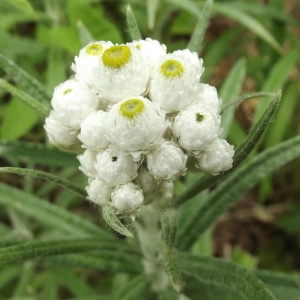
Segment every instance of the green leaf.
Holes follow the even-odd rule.
[[[6,0],[6,2],[10,4],[10,5],[14,7],[23,13],[31,16],[35,16],[36,18],[36,13],[30,2],[27,0],[9,0],[11,1]]]
[[[206,0],[203,8],[201,12],[201,17],[199,17],[199,18],[193,33],[189,42],[187,48],[191,51],[199,53],[202,49],[203,45],[202,46],[203,42],[204,35],[209,24],[209,20],[211,15],[212,4],[212,0]]]
[[[288,80],[291,70],[295,65],[297,60],[299,60],[299,50],[300,49],[296,48],[291,51],[287,53],[278,60],[270,71],[262,88],[262,90],[267,91],[275,91],[282,88],[285,82]],[[267,101],[260,101],[256,108],[255,113],[253,118],[254,122],[259,119],[268,103]]]
[[[201,18],[202,16],[201,11],[197,4],[195,4],[195,2],[191,0],[165,0],[165,1],[170,3],[176,6],[189,12],[193,15],[194,15],[198,18]]]
[[[122,43],[123,39],[117,27],[111,22],[108,19],[101,7],[98,4],[97,9],[92,8],[86,1],[78,1],[68,0],[67,8],[67,12],[71,25],[75,28],[78,21],[83,22],[88,30],[91,34],[97,40],[106,40],[111,41],[114,43]]]
[[[216,189],[212,191],[199,212],[199,217],[188,237],[183,238],[180,242],[186,250],[191,246],[197,238],[202,233],[226,210],[247,191],[256,184],[260,182],[263,178],[288,162],[300,156],[300,135],[293,138],[274,147],[268,149],[254,157],[251,161],[244,164],[229,175],[227,177]]]
[[[105,232],[88,221],[76,215],[72,214],[61,208],[40,199],[30,194],[2,183],[0,183],[0,203],[6,207],[15,209],[15,210],[23,213],[36,219],[42,223],[58,230],[69,234],[74,237],[94,236],[103,237],[103,239],[111,239],[111,235],[109,233]]]
[[[171,282],[176,292],[179,293],[183,290],[185,284],[182,278],[181,270],[180,259],[176,250],[174,249],[171,250],[167,248],[162,249],[163,259],[163,263],[165,266],[169,275],[170,279]]]
[[[187,254],[182,254],[182,262],[183,272],[193,277],[202,283],[212,284],[216,286],[226,287],[231,290],[236,292],[236,295],[241,295],[244,299],[253,300],[275,300],[275,298],[263,283],[252,273],[231,262],[209,257],[204,257]]]
[[[62,152],[55,148],[49,148],[49,146],[41,144],[24,142],[7,143],[2,141],[0,144],[0,156],[6,159],[12,164],[17,165],[21,162],[27,164],[42,164],[48,166],[57,166],[74,167],[78,167],[78,162],[75,156],[69,153]]]
[[[297,79],[288,85],[283,94],[283,98],[280,104],[277,114],[275,122],[271,123],[266,135],[265,142],[266,147],[270,147],[282,141],[288,132],[289,128],[293,126],[293,119],[298,102],[299,88],[299,83]]]
[[[20,244],[13,246],[5,247],[0,249],[0,261],[1,263],[31,259],[42,257],[53,256],[57,255],[75,253],[79,253],[97,250],[101,253],[102,250],[111,250],[113,251],[121,247],[122,251],[126,251],[126,246],[121,244],[116,244],[111,241],[105,241],[93,238],[94,239],[88,238],[90,239],[71,239],[61,240],[39,241],[29,242]],[[130,251],[130,247],[127,247]]]
[[[163,212],[160,219],[161,223],[162,237],[162,239],[168,249],[172,249],[175,241],[179,217],[178,212],[175,208],[168,208],[163,211]]]
[[[254,272],[269,288],[275,296],[277,300],[287,300],[285,299],[294,300],[298,300],[300,297],[300,279],[299,275],[295,275],[274,271],[258,270]]]
[[[18,99],[22,101],[39,114],[43,117],[49,116],[48,115],[50,111],[50,106],[43,102],[41,102],[22,91],[23,90],[18,89],[2,79],[0,79],[0,88],[2,88],[11,94]]]
[[[222,107],[228,104],[231,100],[236,98],[240,92],[246,75],[246,62],[244,57],[236,62],[227,76],[220,90],[219,95],[222,100]],[[226,108],[223,112],[221,118],[222,116],[221,126],[223,129],[222,138],[226,138],[234,115],[235,107],[231,106]]]
[[[105,205],[107,206],[102,207],[102,216],[108,225],[113,229],[119,233],[128,237],[133,238],[134,238],[133,234],[120,222],[115,213],[115,209],[111,206],[109,205]]]
[[[7,105],[5,111],[1,128],[0,130],[1,134],[1,139],[8,141],[13,141],[21,137],[29,131],[39,120],[38,116],[35,111],[34,111],[29,107],[23,103],[16,99],[12,99]]]
[[[49,99],[51,99],[51,95],[47,91],[41,83],[30,75],[24,70],[18,66],[12,61],[2,54],[0,52],[0,68],[4,70],[18,85],[21,89],[32,97],[36,99],[40,102],[45,102],[49,103]]]
[[[156,15],[159,2],[159,0],[148,0],[146,1],[147,7],[146,5],[147,9],[148,23],[148,28],[151,30],[153,30],[155,23],[155,17]]]
[[[225,173],[226,174],[233,172],[234,169],[245,160],[260,140],[267,127],[272,120],[278,107],[281,96],[280,90],[275,96],[272,101],[269,105],[264,114],[260,119],[250,131],[247,137],[241,145],[236,149],[233,164],[233,168]],[[205,175],[201,178],[191,185],[187,191],[186,191],[176,199],[176,203],[179,205],[198,194],[198,193],[219,181],[225,174],[220,174],[216,176]]]
[[[223,4],[214,2],[213,6],[213,10],[217,13],[222,14],[238,22],[247,28],[263,40],[280,53],[283,53],[283,50],[279,44],[272,35],[262,24],[252,17],[241,10],[236,8],[234,3],[229,3]]]
[[[28,176],[37,178],[41,178],[55,183],[73,191],[74,192],[82,196],[86,197],[86,191],[72,182],[68,180],[61,178],[57,177],[57,176],[47,172],[24,168],[8,167],[0,167],[0,173],[8,173],[17,174],[23,176]]]
[[[83,47],[89,44],[90,43],[95,41],[95,39],[89,31],[85,25],[82,21],[77,21],[77,26],[81,43]]]
[[[129,31],[130,35],[133,41],[134,40],[139,40],[142,38],[141,35],[140,30],[139,30],[137,22],[130,5],[127,5],[126,8],[126,17],[127,27]]]

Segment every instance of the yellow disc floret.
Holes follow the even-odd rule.
[[[132,98],[134,99],[129,99],[125,101],[121,104],[119,109],[122,115],[127,118],[130,119],[132,119],[139,115],[144,109],[145,105],[143,101],[139,99],[136,99]]]
[[[168,78],[173,77],[181,77],[184,71],[184,67],[179,61],[172,59],[166,61],[161,65],[160,69],[163,75]]]
[[[72,90],[73,89],[69,88],[63,91],[63,95],[65,95],[71,92]]]
[[[95,43],[94,43],[87,46],[86,51],[87,54],[95,56],[100,55],[102,54],[103,50],[103,46],[99,44]]]
[[[118,69],[119,69],[127,63],[128,63],[131,57],[131,51],[129,47],[125,45],[116,45],[109,48],[103,53],[102,60],[104,65],[111,68]]]

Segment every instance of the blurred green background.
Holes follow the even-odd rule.
[[[71,76],[71,63],[90,35],[97,40],[110,40],[116,44],[131,41],[126,26],[126,4],[130,4],[135,15],[143,38],[150,37],[165,44],[169,52],[185,48],[200,16],[204,1],[178,0],[136,0],[128,1],[67,0],[0,0],[0,53],[9,58],[47,87],[49,103],[54,87]],[[217,87],[220,97],[226,102],[235,100],[238,95],[257,91],[272,92],[282,89],[283,95],[277,115],[256,151],[260,151],[298,134],[300,129],[300,77],[299,70],[300,48],[300,0],[282,0],[217,1],[213,4],[211,20],[204,36],[204,45],[199,53],[204,62],[205,72],[201,80]],[[218,220],[217,224],[194,245],[193,252],[208,255],[213,255],[230,259],[248,268],[257,267],[299,273],[300,267],[300,161],[296,160],[262,182],[248,193],[231,209]],[[47,147],[47,142],[43,128],[43,122],[34,111],[17,99],[0,89],[0,166],[22,166],[50,171],[84,186],[86,181],[78,171],[75,158]],[[71,270],[60,267],[45,266],[29,261],[21,264],[0,265],[0,299],[20,299],[33,299],[37,295],[42,299],[66,299],[70,297],[90,295],[99,290],[104,291],[113,285],[114,277],[94,271]],[[0,173],[0,180],[48,200],[81,216],[97,222],[98,216],[86,201],[73,194],[50,183]],[[15,211],[12,207],[0,207],[0,234],[3,244],[7,245],[9,241],[54,238],[60,238],[60,232],[41,224],[31,217]],[[235,117],[228,131],[228,138],[236,147],[242,142],[253,123],[261,115],[269,100],[264,98],[253,98],[242,103],[235,111]],[[21,89],[23,83],[0,68],[0,76]],[[183,181],[177,184],[178,190],[188,182]],[[51,151],[51,155],[47,156],[47,151]]]

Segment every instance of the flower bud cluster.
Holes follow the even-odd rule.
[[[227,141],[219,138],[222,131],[220,127],[220,101],[215,88],[207,84],[200,83],[200,78],[204,70],[202,61],[197,54],[186,49],[167,54],[165,46],[154,40],[148,39],[115,46],[110,42],[96,41],[81,49],[72,66],[74,77],[56,87],[51,102],[53,109],[44,123],[50,142],[66,150],[86,149],[78,156],[81,171],[89,178],[86,189],[90,200],[100,205],[112,205],[118,213],[128,212],[133,215],[143,205],[151,203],[155,199],[164,202],[171,201],[173,190],[173,180],[186,173],[188,159],[192,158],[196,163],[196,167],[205,172],[214,175],[231,168],[234,149]]]

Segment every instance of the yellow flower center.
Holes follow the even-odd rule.
[[[203,121],[205,117],[199,113],[197,113],[196,116],[196,122],[199,123]]]
[[[63,91],[63,95],[65,95],[71,92],[72,90],[73,89],[69,88]]]
[[[103,64],[108,67],[116,69],[119,69],[127,63],[128,63],[131,57],[131,51],[129,47],[125,45],[116,45],[111,47],[104,51],[102,58]]]
[[[182,76],[184,71],[184,67],[181,63],[176,60],[172,59],[165,61],[161,66],[160,68],[161,72],[164,76],[168,78],[173,77],[180,77]]]
[[[103,46],[99,44],[94,43],[87,46],[86,51],[87,54],[95,56],[100,55],[102,54],[103,50]]]
[[[143,101],[139,99],[128,99],[121,104],[119,109],[122,115],[127,118],[130,119],[132,119],[140,114],[144,109],[145,105]]]

